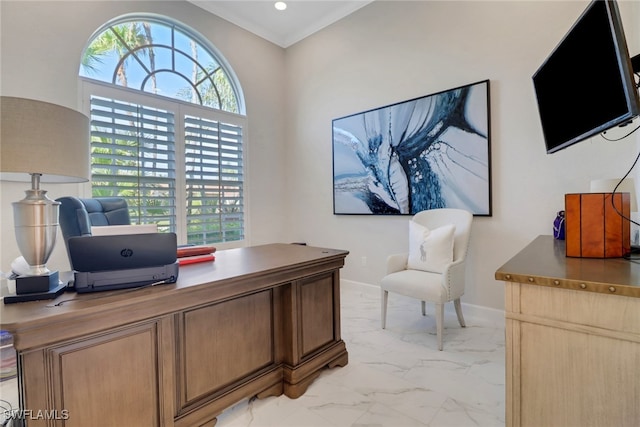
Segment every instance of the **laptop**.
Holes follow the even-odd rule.
[[[129,234],[157,233],[157,224],[138,224],[136,225],[120,225],[98,226],[91,226],[91,235],[94,236],[112,235]]]
[[[159,282],[168,283],[175,283],[178,275],[177,250],[177,238],[175,233],[147,233],[143,234],[130,234],[99,236],[73,237],[68,240],[68,246],[71,265],[74,272],[76,292],[86,292],[127,288],[141,286]]]

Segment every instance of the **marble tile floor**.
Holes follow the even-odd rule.
[[[444,351],[438,351],[435,330],[434,307],[427,305],[427,316],[421,316],[420,302],[390,293],[386,330],[380,328],[380,289],[374,286],[343,281],[341,294],[342,336],[349,353],[348,366],[325,370],[311,385],[305,394],[296,400],[282,396],[241,402],[218,416],[217,427],[462,427],[470,426],[496,427],[505,425],[505,370],[504,325],[483,319],[465,316],[467,328],[460,328],[454,311],[445,310]]]
[[[504,325],[465,314],[466,328],[460,328],[454,311],[445,310],[444,351],[438,352],[435,331],[434,307],[428,305],[426,318],[421,315],[419,301],[393,294],[389,298],[387,329],[380,328],[380,292],[378,287],[343,281],[341,292],[342,337],[349,353],[348,366],[325,370],[299,399],[290,399],[284,396],[245,400],[223,412],[218,418],[217,427],[462,427],[470,426],[497,427],[505,425],[505,374]],[[0,382],[0,399],[17,402],[15,380]]]

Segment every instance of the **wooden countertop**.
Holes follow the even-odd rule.
[[[613,258],[603,259],[566,257],[565,240],[556,240],[551,236],[544,235],[537,238],[496,271],[495,276],[496,280],[585,291],[640,298],[640,260],[629,260],[621,258]]]

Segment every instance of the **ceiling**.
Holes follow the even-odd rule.
[[[233,0],[229,1],[209,0],[188,0],[192,3],[271,42],[285,48],[293,44],[348,15],[374,0],[352,0],[348,1],[336,0],[286,0],[287,8],[283,11],[276,10],[274,6],[275,0]]]

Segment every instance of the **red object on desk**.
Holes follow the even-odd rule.
[[[178,258],[178,262],[180,266],[185,265],[204,262],[213,261],[215,260],[215,256],[213,254],[209,253],[209,254],[202,255],[188,256]]]
[[[212,246],[200,245],[195,245],[193,246],[183,246],[177,248],[177,257],[179,258],[200,255],[213,254],[216,250],[216,248]]]

